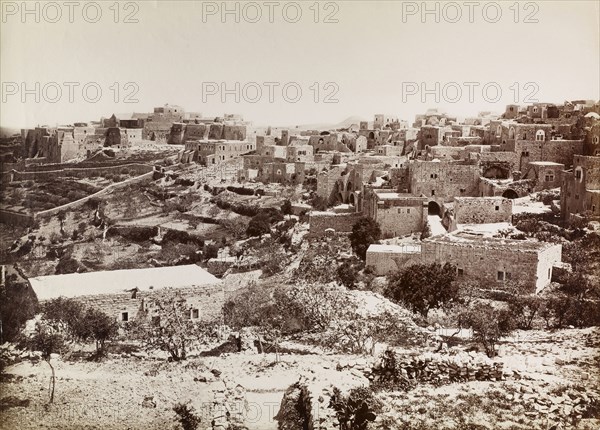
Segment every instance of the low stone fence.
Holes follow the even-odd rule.
[[[226,430],[234,428],[248,428],[244,426],[247,413],[246,410],[247,404],[246,391],[244,387],[229,380],[223,380],[223,386],[212,390],[213,396],[213,402],[210,409],[211,419],[210,421],[212,430]]]
[[[309,216],[309,223],[310,227],[309,234],[312,237],[325,235],[325,230],[332,229],[337,233],[350,233],[354,224],[355,224],[362,215],[361,213],[344,213],[322,212],[311,212]]]
[[[95,193],[80,199],[52,209],[36,213],[34,216],[35,219],[53,216],[62,211],[66,211],[82,205],[91,199],[96,198],[131,184],[153,179],[154,172],[150,171],[139,176],[131,178],[121,182],[109,185],[105,188]]]
[[[33,214],[29,213],[17,212],[5,209],[0,209],[0,222],[5,224],[12,225],[16,225],[26,227],[34,224],[34,218]]]
[[[25,181],[29,180],[36,181],[47,181],[64,177],[70,177],[85,178],[97,176],[102,176],[108,174],[120,173],[125,170],[129,173],[133,173],[139,175],[153,171],[153,166],[135,163],[114,166],[67,168],[62,168],[57,170],[39,171],[24,171],[26,172],[16,171],[6,173],[8,181]]]
[[[427,353],[416,356],[396,356],[395,371],[383,366],[381,360],[371,367],[366,363],[355,362],[339,363],[337,369],[341,371],[351,369],[359,371],[372,382],[376,383],[394,376],[392,372],[411,383],[429,383],[440,385],[456,382],[475,381],[497,381],[506,379],[510,372],[504,372],[502,363],[493,361],[483,354],[472,352],[468,353],[461,353],[453,355],[441,353]]]

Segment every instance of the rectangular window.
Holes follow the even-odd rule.
[[[128,312],[122,312],[121,315],[121,321],[125,322],[129,321],[129,317]]]
[[[504,281],[505,277],[504,278],[505,273],[502,271],[498,271],[497,274],[497,280],[500,281]]]
[[[192,309],[192,319],[198,319],[199,317],[199,309]]]
[[[431,193],[432,196],[436,195],[435,194],[435,190],[432,190]]]
[[[458,268],[457,271],[458,276],[463,276],[464,274],[464,270],[462,268]]]
[[[407,208],[406,213],[409,214],[410,214],[410,208]]]
[[[549,268],[548,271],[548,279],[551,279],[551,268]]]
[[[402,212],[402,208],[398,208],[398,213],[401,214]]]
[[[495,206],[495,211],[499,211],[500,207],[499,206]]]

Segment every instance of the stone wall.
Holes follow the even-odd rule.
[[[340,214],[329,212],[311,212],[309,216],[309,222],[310,226],[309,233],[310,236],[322,236],[325,234],[325,230],[330,228],[334,229],[336,233],[350,233],[354,224],[355,224],[362,215],[359,213],[344,213]]]
[[[366,259],[366,266],[370,266],[374,268],[375,275],[384,276],[386,275],[413,264],[419,264],[421,260],[420,246],[408,244],[402,247],[404,252],[399,252],[396,250],[382,251],[380,250],[376,252],[371,249],[367,250]]]
[[[453,355],[446,353],[424,353],[417,356],[413,355],[396,355],[396,371],[413,384],[428,383],[438,385],[447,384],[455,382],[480,381],[498,381],[506,379],[508,372],[504,373],[502,363],[495,362],[483,354],[474,352],[468,353],[463,352]],[[386,371],[379,362],[372,367],[365,366],[359,367],[351,363],[339,363],[337,369],[341,371],[352,369],[360,371],[372,382],[376,383],[387,376]]]
[[[481,283],[492,289],[502,289],[507,282],[521,283],[525,289],[522,293],[537,293],[550,284],[551,280],[552,266],[561,260],[562,245],[553,244],[542,245],[537,243],[532,244],[503,241],[480,241],[476,240],[456,241],[430,238],[422,242],[422,263],[429,264],[436,262],[441,264],[450,263],[457,267],[459,280],[468,280]]]
[[[457,197],[454,202],[454,220],[450,227],[451,231],[456,229],[458,224],[481,224],[490,223],[511,222],[512,214],[512,200],[500,197]]]
[[[36,181],[48,181],[63,177],[87,178],[97,176],[102,176],[111,173],[118,173],[125,169],[132,173],[139,175],[153,171],[153,167],[148,165],[142,164],[132,163],[115,166],[71,168],[62,168],[58,170],[42,171],[32,171],[24,172],[14,171],[12,177],[12,181],[25,181],[29,180]]]
[[[34,223],[34,218],[33,214],[27,213],[17,212],[5,209],[0,209],[0,222],[8,225],[29,226]]]
[[[450,202],[457,196],[479,196],[479,167],[475,164],[464,164],[448,162],[428,162],[418,161],[409,165],[410,171],[411,194],[416,195],[424,195],[445,202]]]
[[[97,309],[118,320],[123,322],[123,313],[127,311],[128,321],[133,320],[139,311],[148,311],[151,317],[155,310],[154,301],[176,296],[183,297],[190,308],[190,317],[192,309],[199,309],[199,321],[211,321],[220,320],[222,308],[225,302],[223,287],[219,285],[202,285],[176,289],[168,288],[161,289],[154,292],[138,292],[134,295],[130,290],[119,294],[104,294],[81,296],[75,299],[86,306]]]
[[[36,213],[34,216],[35,219],[53,216],[62,211],[71,210],[84,204],[91,199],[105,195],[117,189],[119,189],[131,184],[145,181],[153,178],[154,172],[152,171],[144,174],[118,183],[112,184],[101,190],[95,193],[70,203],[48,210]]]

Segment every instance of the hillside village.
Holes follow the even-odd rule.
[[[27,129],[1,140],[0,260],[2,264],[0,428],[77,428],[336,429],[598,429],[600,423],[600,103],[592,99],[507,106],[502,114],[484,112],[466,119],[432,108],[410,120],[377,113],[372,120],[349,120],[324,128],[257,126],[234,113],[211,119],[170,103],[148,113],[111,114],[96,121]]]

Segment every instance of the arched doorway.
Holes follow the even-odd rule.
[[[428,215],[435,215],[440,216],[441,214],[441,210],[439,205],[434,201],[430,201],[428,204]]]
[[[503,192],[502,197],[509,199],[515,199],[519,197],[515,190],[509,189],[508,189]]]
[[[355,205],[355,197],[353,193],[351,193],[349,197],[349,202],[351,205]]]

